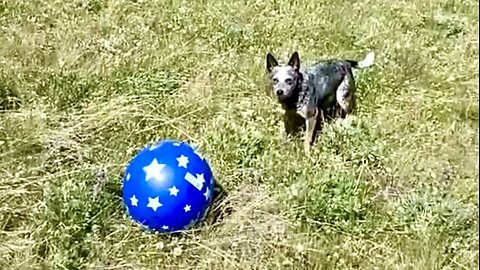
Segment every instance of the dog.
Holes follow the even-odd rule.
[[[374,52],[369,52],[363,60],[359,61],[352,60],[330,59],[320,60],[305,69],[301,69],[299,54],[295,50],[286,65],[280,65],[271,53],[267,53],[266,61],[267,81],[268,91],[275,97],[284,110],[284,126],[287,134],[294,134],[300,129],[304,129],[304,149],[306,154],[310,154],[310,149],[319,125],[327,119],[338,118],[344,118],[356,110],[356,87],[353,70],[368,68],[374,64],[375,56]]]

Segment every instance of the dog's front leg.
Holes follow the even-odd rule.
[[[310,150],[313,140],[314,132],[314,128],[316,124],[317,118],[315,117],[311,117],[307,119],[306,120],[306,130],[304,140],[304,147],[305,153],[309,155],[310,154]]]
[[[309,113],[307,113],[306,124],[306,128],[304,140],[304,150],[307,155],[311,154],[310,153],[310,149],[314,139],[315,132],[315,128],[317,123],[318,116],[318,112],[319,111],[315,110],[313,112]]]
[[[295,131],[294,120],[293,122],[292,113],[289,111],[285,111],[283,117],[284,130],[283,135],[283,139],[286,140],[290,139],[291,136],[294,135]]]

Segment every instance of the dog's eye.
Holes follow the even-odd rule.
[[[289,78],[285,80],[286,83],[290,85],[293,83],[293,80]]]
[[[272,79],[273,83],[276,83],[274,84],[278,83],[278,79],[277,78],[274,78]]]

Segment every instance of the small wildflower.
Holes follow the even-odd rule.
[[[303,245],[301,244],[297,244],[296,248],[297,250],[297,252],[302,253],[306,250],[305,249]]]
[[[298,188],[294,186],[294,187],[291,188],[291,196],[293,197],[297,197],[298,195]]]
[[[285,259],[282,263],[283,267],[284,266],[291,265],[289,266],[293,265],[293,263],[290,259],[286,258],[288,259]]]
[[[174,248],[173,250],[173,254],[176,258],[177,257],[181,255],[183,251],[181,246],[178,246]]]

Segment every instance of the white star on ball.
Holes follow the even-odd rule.
[[[178,196],[177,195],[179,191],[175,186],[172,186],[172,187],[168,189],[170,193],[170,195],[174,196]]]
[[[138,206],[138,200],[134,194],[130,199],[132,207],[133,206]]]
[[[203,195],[205,196],[206,200],[208,200],[210,196],[210,194],[211,194],[209,189],[207,186],[206,191]]]
[[[183,208],[185,212],[189,212],[191,210],[191,206],[187,204],[187,206],[186,204],[184,208]]]
[[[146,175],[145,180],[148,181],[152,179],[157,180],[161,180],[163,177],[162,172],[161,172],[166,165],[164,164],[159,164],[156,158],[154,158],[151,163],[147,166],[143,167],[143,171],[144,171]]]
[[[131,177],[130,173],[129,172],[126,176],[126,181],[129,181]]]
[[[196,177],[194,176],[189,172],[188,171],[184,177],[184,179],[190,183],[196,188],[200,191],[203,189],[203,185],[205,182],[205,180],[203,174],[196,174]]]
[[[184,226],[184,229],[187,229],[192,227],[196,225],[197,221],[196,219],[192,219],[188,224]]]
[[[197,181],[203,185],[205,182],[204,174],[202,173],[200,174],[196,174]]]
[[[148,201],[149,201],[147,205],[147,207],[148,207],[154,210],[155,212],[159,207],[164,206],[159,202],[159,198],[158,196],[154,198],[150,198],[149,196]]]
[[[200,159],[204,160],[204,158],[201,154],[196,148],[194,151],[194,152]]]
[[[156,143],[158,144],[154,144],[149,147],[149,150],[152,151],[158,148],[160,144]]]
[[[181,155],[180,157],[176,158],[176,159],[178,163],[178,167],[182,167],[187,168],[187,165],[189,161],[187,156]]]
[[[170,228],[168,226],[164,225],[162,227],[163,230],[167,230]]]

